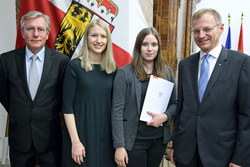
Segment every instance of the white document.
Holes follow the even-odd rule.
[[[146,94],[140,118],[141,121],[149,122],[152,118],[152,116],[147,113],[147,111],[151,111],[152,112],[161,114],[165,112],[167,108],[172,92],[174,84],[174,83],[168,81],[164,79],[151,75],[150,78]]]

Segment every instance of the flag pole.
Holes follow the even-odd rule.
[[[239,38],[238,47],[238,51],[243,52],[243,17],[244,15],[242,11],[241,16],[241,24]]]
[[[241,18],[241,23],[243,23],[243,17],[244,15],[242,11]]]
[[[231,15],[229,12],[228,17],[228,32],[225,45],[225,48],[230,49],[231,49],[231,32],[230,27]]]

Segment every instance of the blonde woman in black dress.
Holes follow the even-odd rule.
[[[70,61],[66,70],[63,89],[63,110],[66,126],[63,141],[62,166],[67,167],[79,166],[86,167],[110,167],[115,166],[114,157],[114,149],[112,148],[111,125],[110,115],[111,113],[111,101],[113,80],[116,72],[116,66],[113,58],[111,37],[109,28],[105,22],[99,19],[96,19],[89,23],[85,31],[83,46],[77,58]]]

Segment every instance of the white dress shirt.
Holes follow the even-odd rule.
[[[36,64],[38,72],[39,77],[39,81],[40,83],[43,67],[45,55],[45,47],[42,49],[36,54],[39,57],[36,60]],[[25,57],[26,63],[26,69],[27,81],[29,87],[30,70],[31,63],[32,61],[31,57],[34,55],[27,47],[26,45],[26,51],[25,49],[26,57],[25,55],[26,59]]]
[[[212,50],[207,54],[209,54],[212,55],[208,58],[209,64],[209,78],[211,77],[212,73],[218,58],[222,48],[222,47],[220,44],[218,45]],[[199,81],[200,75],[201,65],[204,59],[204,55],[206,54],[208,53],[206,53],[202,51],[200,51],[199,67],[198,74],[198,83]]]

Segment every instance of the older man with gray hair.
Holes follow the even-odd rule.
[[[0,102],[2,103],[9,115],[9,133],[10,159],[12,167],[34,167],[37,161],[41,167],[56,167],[60,166],[61,158],[61,130],[59,114],[61,110],[61,106],[62,84],[65,67],[69,59],[68,57],[45,46],[45,44],[49,36],[50,26],[50,20],[48,16],[38,11],[30,11],[21,18],[21,32],[26,44],[23,48],[13,50],[3,54],[0,57],[0,79],[1,77],[0,88],[1,92],[0,97]]]

